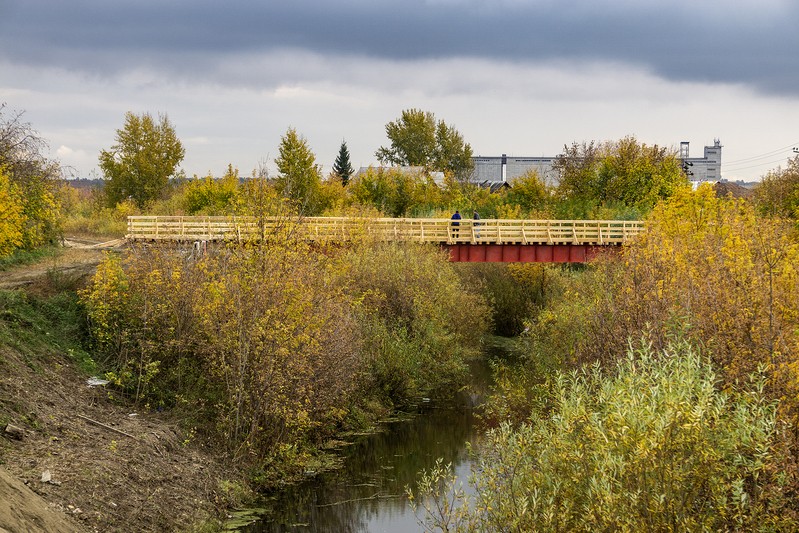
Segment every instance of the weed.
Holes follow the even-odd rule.
[[[30,427],[36,430],[41,429],[41,424],[36,413],[32,412],[22,416],[22,420]]]
[[[86,350],[87,329],[85,315],[75,293],[62,292],[50,297],[40,297],[29,295],[22,291],[0,291],[0,345],[9,346],[17,350],[31,368],[36,369],[37,363],[44,355],[63,354],[69,357],[85,372],[89,373],[95,371],[95,362]]]
[[[0,257],[0,271],[4,271],[17,266],[32,264],[46,258],[57,256],[60,252],[61,248],[54,245],[39,248],[32,250],[18,250],[8,256]]]

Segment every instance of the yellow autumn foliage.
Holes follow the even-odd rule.
[[[793,404],[790,409],[799,408],[799,390],[785,390],[796,378],[792,369],[799,356],[796,349],[799,332],[799,242],[789,222],[777,219],[757,217],[752,206],[742,200],[717,198],[708,185],[694,192],[682,191],[656,208],[650,217],[647,233],[625,252],[627,276],[622,276],[623,285],[616,303],[623,317],[634,318],[639,327],[645,322],[660,330],[658,337],[664,344],[669,319],[681,316],[690,326],[689,335],[706,346],[730,383],[740,380],[766,363],[774,374],[770,384],[776,395]]]
[[[89,318],[92,337],[100,350],[118,356],[122,349],[123,339],[122,335],[129,315],[128,308],[130,301],[129,283],[118,255],[107,253],[98,265],[90,287],[80,292],[81,299],[86,307]]]
[[[629,339],[646,336],[657,349],[662,349],[675,337],[686,338],[707,349],[728,387],[743,381],[762,364],[768,368],[767,393],[780,401],[781,417],[799,422],[799,251],[799,240],[790,220],[758,217],[754,207],[742,199],[718,198],[710,185],[694,191],[684,188],[656,206],[647,221],[647,231],[623,249],[621,256],[602,259],[580,271],[550,270],[555,284],[563,288],[548,294],[547,304],[535,317],[524,337],[529,350],[526,366],[534,371],[561,364],[576,366],[592,361],[615,361],[626,351]],[[511,397],[512,384],[506,386],[504,397]],[[500,405],[499,411],[511,409]],[[494,398],[501,403],[501,394]]]
[[[104,352],[112,383],[140,403],[190,409],[233,456],[260,461],[301,448],[303,442],[322,440],[343,425],[353,406],[374,399],[388,406],[408,402],[446,386],[456,391],[463,383],[465,360],[479,344],[479,336],[488,325],[481,298],[463,291],[456,274],[440,251],[411,245],[387,248],[365,241],[343,250],[317,248],[296,239],[291,220],[269,237],[265,245],[211,246],[202,254],[182,246],[136,247],[122,257],[107,256],[87,290],[82,293],[97,346]]]
[[[774,376],[770,386],[786,386],[796,378],[782,375],[799,357],[796,347],[799,328],[799,241],[789,221],[757,217],[752,205],[740,199],[717,198],[711,186],[704,186],[695,191],[680,189],[668,200],[658,204],[647,221],[647,231],[625,248],[620,258],[601,261],[572,281],[570,291],[559,298],[540,316],[534,336],[541,347],[552,346],[563,361],[580,362],[613,359],[623,353],[628,339],[646,333],[658,348],[663,348],[674,334],[684,335],[707,347],[728,382],[732,383],[753,372],[761,364],[769,364]],[[799,396],[783,391],[789,399],[799,406]]]
[[[25,220],[22,203],[19,198],[19,192],[2,168],[0,168],[0,258],[7,256],[22,245],[23,241],[23,229]]]

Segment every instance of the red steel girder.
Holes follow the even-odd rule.
[[[589,261],[598,255],[600,251],[616,247],[576,244],[479,244],[457,243],[459,244],[442,245],[449,253],[450,261],[457,262],[532,262],[555,263],[581,263]]]

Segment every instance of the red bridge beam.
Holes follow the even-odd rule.
[[[458,244],[441,245],[449,251],[450,261],[455,262],[532,262],[555,263],[584,263],[596,257],[600,252],[617,247],[604,245],[605,246],[574,244],[475,244],[462,243]]]

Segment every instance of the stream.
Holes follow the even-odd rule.
[[[474,410],[471,405],[484,392],[489,374],[486,363],[473,366],[474,394],[463,394],[454,405],[443,407],[425,404],[417,415],[407,420],[383,423],[377,433],[361,436],[342,450],[343,468],[323,473],[299,485],[291,486],[260,503],[263,513],[261,519],[239,531],[250,533],[281,532],[403,533],[423,530],[405,494],[406,485],[414,488],[419,472],[431,468],[440,456],[445,463],[451,463],[459,479],[466,483],[471,465],[466,446],[467,441],[474,443],[479,437]]]

